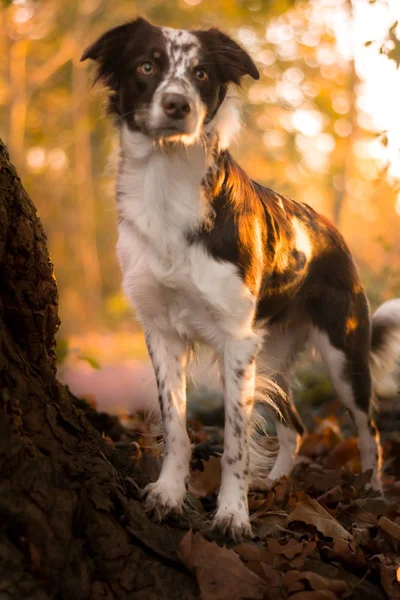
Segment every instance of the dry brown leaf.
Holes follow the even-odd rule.
[[[270,511],[260,519],[256,519],[255,516],[256,514],[251,515],[250,520],[252,524],[254,531],[260,539],[264,539],[268,536],[272,535],[278,531],[287,528],[288,524],[288,516],[285,512],[281,511]]]
[[[282,575],[275,569],[269,565],[264,563],[260,563],[261,568],[262,567],[264,578],[267,580],[269,589],[269,596],[271,588],[277,588],[282,589]]]
[[[324,464],[329,468],[341,467],[347,463],[352,462],[352,470],[357,470],[358,472],[361,470],[360,457],[357,438],[349,438],[339,442],[330,452],[324,461]]]
[[[315,542],[307,543],[300,543],[292,539],[286,544],[280,544],[274,539],[268,539],[268,552],[253,544],[242,544],[234,548],[248,567],[260,576],[268,580],[269,585],[279,587],[281,579],[279,571],[284,565],[291,568],[301,568],[304,563],[304,557],[314,550],[316,546]]]
[[[286,573],[283,582],[289,593],[292,593],[300,589],[304,589],[306,585],[316,591],[328,591],[332,593],[340,595],[348,591],[348,585],[343,580],[331,579],[318,574],[312,571],[303,571],[291,570]],[[301,584],[304,587],[300,587]]]
[[[307,497],[306,499],[299,503],[289,516],[288,521],[290,523],[297,521],[303,522],[314,527],[326,537],[336,538],[340,538],[348,540],[352,540],[351,534],[335,519],[314,499]]]
[[[244,543],[234,547],[235,552],[240,556],[246,566],[255,573],[263,579],[267,579],[265,572],[263,568],[263,562],[270,563],[272,558],[270,553],[253,544],[248,544]]]
[[[259,510],[265,503],[265,497],[260,495],[255,496],[251,495],[250,494],[248,498],[249,512],[252,512],[251,513]]]
[[[351,524],[357,523],[358,526],[370,527],[375,527],[377,524],[377,515],[364,508],[359,507],[355,504],[347,506],[343,503],[338,511],[338,518],[342,523]]]
[[[336,595],[329,591],[324,591],[321,590],[317,591],[303,591],[293,594],[295,595],[290,596],[290,600],[338,600]]]
[[[192,471],[190,483],[191,491],[196,497],[201,498],[211,495],[220,485],[221,479],[221,461],[220,457],[211,456],[208,461],[202,461],[204,467],[204,471],[196,470]]]
[[[283,580],[283,584],[289,594],[292,594],[304,590],[306,586],[304,581],[301,580],[298,576],[299,571],[295,570],[288,570],[284,575]]]
[[[400,584],[397,578],[397,574],[398,568],[392,567],[385,565],[381,565],[380,572],[382,586],[390,600],[400,600]]]
[[[344,494],[342,485],[337,485],[325,492],[319,497],[318,496],[318,501],[322,506],[326,506],[326,504],[332,503],[336,504],[340,502],[344,499]]]
[[[115,443],[114,442],[109,436],[104,433],[106,432],[102,432],[102,437],[107,444],[113,447],[115,447]]]
[[[285,544],[281,544],[275,539],[273,538],[268,540],[267,544],[269,549],[272,553],[284,555],[287,559],[292,560],[296,556],[303,553],[305,547],[304,544],[293,539],[291,539]]]
[[[400,557],[392,555],[390,556],[382,554],[374,555],[374,559],[380,562],[380,574],[382,586],[390,600],[400,600],[400,583],[399,581]]]
[[[295,485],[293,481],[289,480],[284,476],[279,480],[279,482],[274,488],[275,497],[274,504],[277,505],[282,505],[279,507],[284,508],[290,498],[294,493],[294,489]]]
[[[235,550],[229,550],[225,547],[219,547],[216,543],[207,541],[200,533],[194,533],[190,530],[182,539],[180,543],[180,555],[183,562],[195,575],[199,586],[202,600],[240,600],[244,598],[261,599],[265,597],[267,587],[267,583],[243,564]]]
[[[268,490],[264,495],[249,496],[249,511],[251,514],[255,512],[258,517],[265,513],[270,509],[274,502],[275,498],[275,494],[273,490]]]
[[[378,526],[392,537],[398,541],[400,542],[400,526],[384,516],[383,516],[379,518],[378,522]]]
[[[333,592],[337,594],[342,594],[348,590],[348,586],[344,580],[329,579],[311,571],[307,571],[300,574],[302,579],[306,579],[309,583],[310,587],[317,591],[320,590],[325,590]]]
[[[298,476],[307,486],[316,490],[320,493],[328,491],[342,481],[342,470],[334,469],[327,469],[316,463],[313,463],[303,467]]]
[[[237,545],[233,548],[238,555],[245,561],[255,561],[269,563],[271,562],[271,554],[265,550],[254,544],[246,543],[241,544]]]
[[[335,538],[333,544],[332,548],[325,546],[320,549],[323,554],[330,562],[334,561],[338,561],[348,567],[359,569],[364,569],[367,567],[365,554],[361,548],[355,548],[353,543],[341,538]]]
[[[309,433],[303,438],[299,452],[302,456],[307,456],[305,457],[313,458],[317,453],[318,445],[320,444],[321,440],[320,436],[315,433]]]

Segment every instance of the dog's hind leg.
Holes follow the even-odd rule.
[[[274,421],[279,444],[279,449],[274,465],[268,476],[269,484],[283,476],[288,476],[292,471],[300,444],[305,431],[303,424],[293,403],[292,395],[289,384],[290,370],[298,354],[306,342],[309,327],[304,325],[281,328],[277,326],[271,328],[265,341],[262,351],[259,356],[259,360],[263,375],[273,383],[271,390],[266,390],[272,402],[269,411]]]
[[[378,431],[370,416],[372,390],[370,368],[371,331],[367,301],[361,288],[355,293],[350,294],[347,290],[336,288],[328,293],[329,303],[323,297],[316,300],[312,314],[314,323],[311,339],[327,364],[332,381],[342,402],[352,415],[358,434],[362,471],[372,470],[371,487],[376,490],[381,490],[380,470],[381,466],[381,451]]]

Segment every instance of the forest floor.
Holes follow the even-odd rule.
[[[206,426],[198,420],[190,419],[188,425],[193,447],[188,507],[181,517],[171,517],[165,525],[186,530],[180,544],[180,554],[183,564],[195,575],[203,600],[273,599],[314,600],[338,600],[347,598],[400,600],[400,440],[395,411],[398,402],[387,403],[379,416],[383,435],[385,500],[367,489],[368,473],[360,475],[360,459],[356,437],[343,437],[341,430],[348,431],[349,417],[340,410],[338,400],[331,400],[324,408],[325,415],[311,417],[312,426],[302,445],[301,460],[290,478],[283,478],[270,490],[252,490],[249,495],[249,505],[254,537],[238,545],[222,546],[213,541],[210,525],[220,482],[223,428]],[[130,457],[138,474],[137,482],[156,479],[160,468],[163,444],[142,417],[130,417],[127,428],[116,418],[97,411],[80,399],[77,403],[108,443]]]

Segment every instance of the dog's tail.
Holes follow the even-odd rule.
[[[375,312],[372,319],[372,332],[370,365],[374,388],[378,395],[384,397],[395,396],[398,391],[398,383],[395,376],[400,356],[400,297],[383,303]]]
[[[280,408],[287,400],[284,392],[275,381],[258,370],[256,375],[255,394],[254,399],[256,405],[253,410],[250,428],[251,428],[250,441],[250,476],[252,488],[263,488],[267,479],[268,474],[271,470],[275,462],[277,456],[278,448],[277,440],[270,436],[265,418],[266,414],[265,410],[270,410],[277,415],[281,414]]]

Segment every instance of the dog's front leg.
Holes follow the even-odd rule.
[[[145,509],[153,514],[158,520],[162,520],[172,511],[177,512],[181,511],[188,484],[189,474],[189,465],[191,449],[186,427],[186,375],[185,371],[187,355],[187,349],[184,343],[175,335],[168,336],[155,329],[147,328],[145,333],[149,354],[151,358],[156,378],[163,424],[164,440],[164,454],[161,472],[157,481],[148,485],[145,489]]]
[[[240,340],[231,340],[225,344],[223,363],[223,372],[225,411],[224,451],[222,459],[222,477],[220,490],[218,498],[218,507],[214,520],[213,527],[230,537],[235,541],[239,541],[243,536],[251,535],[251,528],[249,519],[247,494],[249,483],[249,445],[250,423],[254,400],[255,370],[255,360],[258,344],[258,339],[255,335],[246,339]]]

